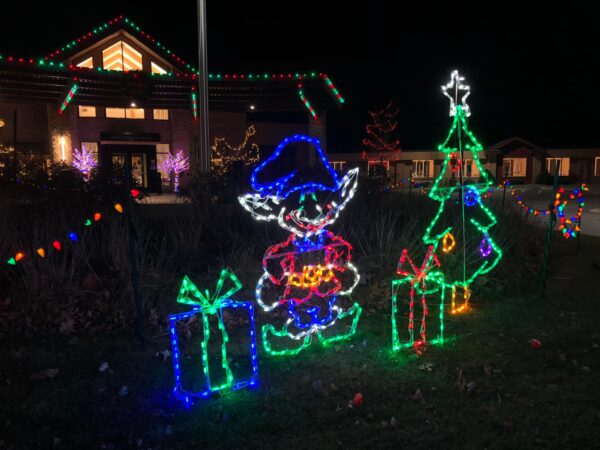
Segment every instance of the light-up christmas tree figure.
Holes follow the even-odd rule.
[[[400,140],[394,137],[397,126],[397,121],[396,117],[399,111],[394,105],[391,100],[383,110],[373,112],[368,111],[372,122],[366,125],[366,132],[367,136],[363,139],[363,144],[365,148],[363,155],[364,159],[375,162],[374,176],[388,176],[382,162],[394,159],[394,154],[400,153]]]
[[[174,192],[179,192],[179,183],[180,175],[185,171],[189,170],[189,158],[184,154],[182,150],[177,150],[174,155],[169,153],[160,170],[174,177]]]
[[[434,218],[427,228],[423,239],[426,244],[433,245],[444,269],[445,286],[452,290],[451,313],[463,312],[468,309],[471,291],[469,286],[477,277],[490,271],[497,265],[503,253],[489,234],[489,230],[497,221],[490,209],[483,204],[481,195],[488,190],[492,183],[478,158],[478,152],[482,151],[483,147],[467,127],[467,118],[470,114],[470,109],[466,102],[470,89],[458,72],[454,71],[448,84],[442,87],[443,94],[450,99],[450,116],[454,119],[446,139],[437,149],[446,155],[439,176],[435,181],[429,194],[430,198],[440,202],[440,206]],[[464,179],[465,156],[472,160],[479,172],[481,177],[478,183]],[[457,204],[460,209],[459,219],[455,220],[445,217],[451,207]],[[448,268],[452,262],[461,269],[453,273]]]
[[[355,333],[361,311],[359,304],[351,302],[350,296],[359,281],[358,271],[351,262],[352,245],[325,228],[334,222],[353,196],[357,187],[358,169],[351,169],[341,179],[328,162],[318,140],[305,135],[294,135],[283,140],[272,155],[258,166],[251,175],[252,192],[239,197],[240,204],[257,220],[274,221],[292,234],[287,239],[268,248],[263,259],[263,274],[258,281],[255,292],[257,301],[263,310],[271,313],[270,322],[262,327],[263,344],[266,351],[273,355],[297,354],[317,339],[324,345],[349,337]],[[289,167],[297,145],[312,146],[316,151],[315,165],[303,168]],[[282,321],[278,311],[283,312],[286,318]]]
[[[73,158],[72,165],[83,174],[85,180],[88,180],[92,170],[97,166],[97,163],[92,152],[89,151],[86,146],[83,146],[81,151],[74,149],[73,154]]]

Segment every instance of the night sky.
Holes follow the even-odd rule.
[[[208,0],[208,22],[209,68],[210,72],[286,71],[323,71],[328,73],[347,100],[344,110],[330,114],[329,151],[359,151],[368,109],[379,109],[392,99],[400,109],[399,135],[403,149],[433,149],[443,138],[449,124],[447,99],[441,95],[439,86],[447,81],[452,69],[458,68],[472,86],[470,127],[486,146],[515,135],[547,147],[600,147],[600,63],[600,32],[592,21],[597,15],[591,11],[573,7],[551,10],[522,11],[521,4],[499,3],[490,10],[488,1],[466,11],[454,1],[439,9],[431,1],[416,9],[417,2],[366,2],[350,7],[347,2],[279,2],[274,5],[252,1]],[[95,2],[46,2],[39,6],[28,2],[12,2],[9,21],[6,12],[0,32],[0,53],[4,56],[41,56],[118,14],[125,14],[188,61],[197,62],[195,0],[177,1],[178,9],[153,9],[159,3],[128,0]]]

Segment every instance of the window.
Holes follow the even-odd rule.
[[[96,108],[93,106],[85,106],[81,105],[77,107],[79,112],[79,117],[96,117]]]
[[[600,157],[596,157],[595,160],[595,164],[594,175],[596,176],[600,176]]]
[[[167,109],[153,109],[153,119],[156,120],[169,120],[169,110]]]
[[[151,62],[151,73],[155,74],[159,74],[162,75],[167,74],[167,71],[160,66],[153,62]]]
[[[463,167],[464,167],[463,177],[468,178],[474,178],[479,177],[480,173],[476,163],[471,159],[466,159],[465,158]]]
[[[106,117],[109,118],[125,118],[125,108],[111,108],[107,107],[106,110]]]
[[[93,59],[94,58],[90,57],[86,59],[75,65],[78,67],[93,69]]]
[[[93,156],[95,161],[98,162],[98,143],[96,142],[86,142],[82,141],[81,144],[81,149],[85,148],[92,153]]]
[[[103,59],[103,68],[107,70],[124,71],[129,71],[142,70],[142,54],[126,43],[122,41],[119,41],[102,51]]]
[[[370,177],[379,176],[387,176],[389,169],[389,161],[368,161],[368,174]]]
[[[331,161],[330,163],[332,167],[334,170],[339,172],[343,171],[345,163],[344,161]]]
[[[522,177],[526,176],[527,172],[527,158],[504,158],[503,160],[502,177]]]
[[[125,113],[125,117],[128,119],[144,119],[145,117],[145,112],[143,108],[126,108]]]
[[[412,160],[412,176],[415,178],[433,178],[433,170],[434,160]]]
[[[558,176],[568,176],[570,167],[570,158],[547,158],[547,169],[549,174],[552,175],[555,173],[557,164],[558,164],[560,160],[560,166]]]
[[[139,119],[145,119],[145,113],[143,108],[116,108],[106,107],[106,118],[116,118]]]
[[[162,182],[167,183],[170,181],[170,177],[166,170],[164,170],[164,165],[169,155],[170,149],[169,144],[156,144],[157,162],[157,167],[161,177]]]

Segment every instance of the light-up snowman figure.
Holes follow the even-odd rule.
[[[282,228],[292,233],[287,240],[269,247],[263,259],[263,274],[256,285],[256,300],[264,311],[286,310],[287,318],[278,328],[270,323],[262,326],[263,346],[272,355],[296,354],[308,346],[315,336],[324,344],[341,340],[354,334],[362,310],[356,302],[346,309],[340,304],[348,302],[349,296],[360,280],[358,271],[351,262],[352,246],[342,238],[325,229],[334,222],[356,192],[358,177],[358,168],[350,170],[341,179],[329,164],[317,139],[302,135],[294,135],[283,140],[275,150],[273,155],[256,167],[251,176],[251,184],[254,191],[239,197],[240,204],[258,220],[277,221]],[[293,170],[280,177],[269,176],[268,172],[285,160],[286,152],[292,152],[293,145],[311,145],[316,151],[316,164],[321,166],[321,175],[313,168],[308,171]]]

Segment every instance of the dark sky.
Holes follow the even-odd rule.
[[[382,108],[392,98],[399,108],[399,136],[404,149],[434,148],[444,137],[448,124],[448,100],[441,95],[439,86],[447,81],[452,69],[458,68],[472,86],[470,127],[486,146],[516,134],[539,145],[551,147],[600,147],[600,32],[594,23],[595,13],[577,6],[523,10],[524,0],[519,3],[497,2],[479,2],[469,7],[457,2],[442,3],[393,1],[330,2],[293,1],[273,3],[253,1],[208,0],[208,22],[209,70],[213,72],[286,71],[319,70],[329,74],[347,100],[344,110],[330,115],[329,151],[359,151],[368,109]],[[153,5],[166,4],[135,0],[106,2],[46,2],[40,6],[27,2],[12,2],[9,21],[5,15],[0,32],[0,52],[5,56],[41,56],[116,15],[125,14],[188,60],[196,62],[196,13],[194,0],[171,2],[177,8],[156,10]]]

